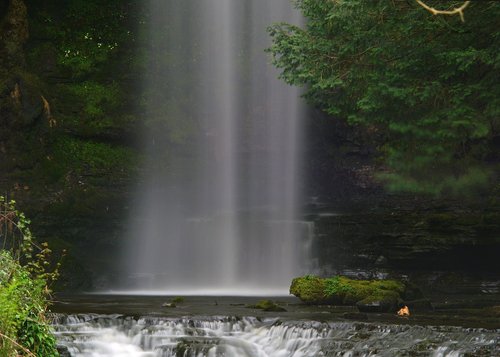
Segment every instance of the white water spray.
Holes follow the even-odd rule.
[[[147,111],[154,123],[145,136],[149,161],[144,170],[145,176],[131,215],[130,242],[126,256],[126,267],[130,278],[125,288],[168,292],[191,291],[236,292],[244,290],[265,293],[286,293],[291,278],[302,273],[307,260],[311,224],[300,220],[301,182],[300,174],[302,139],[300,122],[303,115],[299,92],[281,82],[264,51],[271,43],[265,27],[277,21],[300,22],[300,17],[288,0],[245,0],[169,1],[151,0],[151,23],[150,64],[146,73]]]
[[[421,356],[444,357],[469,356],[498,356],[500,339],[497,330],[478,329],[458,327],[444,327],[374,324],[354,322],[332,322],[328,323],[295,321],[281,321],[275,318],[236,318],[232,317],[178,318],[141,317],[137,319],[119,316],[93,315],[60,316],[55,319],[56,338],[61,345],[66,346],[73,357],[172,357],[176,356],[195,357],[300,357],[371,356],[389,357],[398,356]]]

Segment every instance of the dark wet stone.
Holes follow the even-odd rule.
[[[208,352],[214,347],[220,345],[220,340],[215,337],[190,337],[188,338],[183,338],[177,345],[174,349],[175,356],[184,356],[193,355],[197,356],[202,355],[208,355]],[[220,346],[219,349],[221,353],[216,356],[224,355],[225,346]],[[171,348],[167,346],[167,352]],[[159,350],[163,350],[161,347]]]
[[[375,262],[375,266],[382,267],[386,266],[388,261],[387,258],[381,255],[381,256],[378,257]]]
[[[376,312],[390,312],[395,311],[396,307],[396,301],[387,299],[385,300],[374,300],[368,301],[362,300],[356,304],[360,312],[369,312],[367,313]]]
[[[420,300],[424,298],[424,296],[422,292],[419,287],[412,283],[406,283],[405,288],[405,290],[402,297],[407,301],[411,301]]]
[[[411,311],[418,311],[416,312],[425,311],[430,311],[434,310],[434,308],[430,300],[428,299],[417,299],[419,300],[405,301],[404,303],[410,310]]]
[[[71,357],[71,354],[66,346],[61,345],[57,345],[57,350],[59,354],[60,357]]]
[[[354,320],[368,320],[368,316],[366,313],[356,312],[347,312],[343,314],[343,316],[345,319]]]

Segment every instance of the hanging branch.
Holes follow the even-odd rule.
[[[416,0],[417,3],[425,9],[430,12],[434,15],[450,15],[459,14],[460,17],[463,23],[464,21],[465,23],[463,11],[470,3],[470,1],[464,1],[464,3],[459,7],[452,10],[438,10],[429,6],[426,4],[421,0]]]

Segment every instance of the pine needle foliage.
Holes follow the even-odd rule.
[[[378,176],[394,191],[408,191],[438,195],[474,193],[489,188],[498,177],[498,147],[500,104],[500,58],[498,51],[500,44],[500,2],[473,2],[466,10],[466,20],[463,24],[458,16],[432,16],[415,2],[400,0],[333,0],[296,0],[295,4],[308,20],[304,28],[284,23],[276,24],[268,28],[274,44],[267,50],[272,54],[274,63],[281,71],[281,78],[290,84],[304,87],[306,100],[333,116],[376,133],[382,168]],[[460,1],[449,1],[450,8],[459,5]]]

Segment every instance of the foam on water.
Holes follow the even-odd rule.
[[[500,353],[500,331],[454,327],[429,327],[402,325],[386,325],[350,322],[336,322],[328,323],[297,321],[281,321],[275,318],[261,319],[249,317],[241,318],[229,317],[167,318],[145,317],[138,318],[91,314],[89,315],[57,315],[54,320],[56,336],[60,344],[66,346],[73,357],[154,357],[184,356],[189,357],[282,357],[359,356],[416,356],[451,357],[481,355],[494,356]]]

